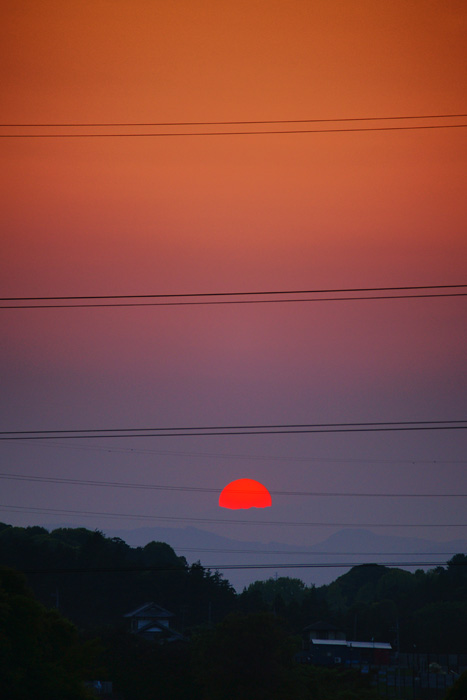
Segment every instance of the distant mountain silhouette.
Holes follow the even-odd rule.
[[[314,584],[318,586],[330,583],[357,563],[404,563],[431,562],[432,567],[420,566],[420,568],[430,568],[451,558],[454,553],[467,553],[467,540],[453,540],[445,542],[437,542],[422,538],[382,535],[363,529],[342,529],[321,542],[307,547],[275,542],[266,543],[237,540],[192,527],[179,528],[157,527],[143,527],[131,530],[118,530],[106,529],[105,534],[111,537],[119,537],[132,546],[143,546],[152,540],[165,542],[172,546],[179,556],[185,556],[189,563],[200,560],[204,567],[218,568],[239,592],[255,580],[265,580],[277,574],[302,579],[307,585]],[[279,567],[288,564],[337,564],[350,566],[305,568]],[[253,565],[272,568],[223,569],[223,565],[243,565]]]

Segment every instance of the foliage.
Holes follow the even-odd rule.
[[[458,553],[448,563],[447,568],[439,567],[425,573],[421,570],[412,573],[398,569],[391,569],[378,565],[366,565],[355,567],[328,586],[324,586],[320,591],[328,604],[331,614],[327,619],[344,629],[349,639],[362,640],[389,641],[395,649],[400,639],[400,650],[433,653],[467,653],[467,641],[464,631],[466,627],[467,575],[467,556]]]
[[[279,595],[285,605],[289,605],[293,602],[302,602],[306,588],[305,584],[300,579],[287,577],[271,578],[266,581],[257,581],[249,585],[244,594],[254,594],[258,592],[263,602],[273,606]]]
[[[330,601],[330,605],[336,612],[340,612],[349,607],[352,603],[356,603],[360,600],[370,603],[376,599],[376,594],[377,586],[381,578],[389,571],[386,567],[374,564],[366,564],[354,567],[348,572],[337,579],[327,587],[327,595]]]
[[[321,620],[332,624],[346,633],[347,639],[385,641],[406,652],[467,653],[467,556],[458,553],[446,566],[414,573],[378,565],[358,565],[326,587],[307,586],[298,578],[283,577],[252,583],[239,596],[219,572],[207,570],[198,562],[190,565],[165,542],[150,542],[144,547],[130,547],[122,540],[82,528],[59,528],[50,532],[41,527],[19,528],[0,523],[0,562],[27,572],[27,581],[45,608],[35,601],[17,574],[3,574],[0,592],[0,676],[11,700],[45,699],[76,700],[86,697],[80,681],[98,677],[96,662],[100,657],[94,642],[83,644],[75,627],[52,608],[53,604],[90,637],[99,629],[108,677],[122,698],[188,700],[286,700],[377,700],[376,691],[368,686],[368,677],[349,670],[319,668],[295,663],[294,658],[304,628]],[[175,613],[174,627],[187,635],[189,641],[158,646],[129,633],[123,615],[151,600]]]
[[[364,676],[356,671],[303,666],[301,670],[303,683],[305,688],[305,693],[304,697],[314,700],[383,700],[376,690],[370,687],[368,676]]]
[[[445,697],[445,700],[465,700],[467,697],[467,671],[464,672],[456,681],[452,688],[450,689]]]
[[[39,700],[83,700],[89,697],[84,688],[83,681],[93,676],[95,669],[96,648],[92,643],[84,644],[80,641],[75,627],[53,610],[47,610],[34,599],[32,594],[26,587],[24,578],[14,571],[3,568],[0,571],[0,675],[4,697],[14,700],[28,700],[32,698]]]
[[[271,578],[266,581],[257,581],[249,585],[238,597],[238,607],[243,613],[256,612],[272,612],[286,619],[290,627],[295,634],[300,634],[304,626],[314,620],[330,618],[330,610],[321,592],[313,586],[307,587],[299,578],[281,577],[276,579]]]
[[[380,700],[380,695],[370,685],[370,677],[351,670],[329,669],[297,664],[293,658],[299,647],[299,641],[290,636],[287,626],[275,615],[268,613],[231,615],[215,628],[199,635],[192,641],[194,678],[197,682],[201,700],[297,700]]]
[[[213,630],[206,631],[193,640],[194,651],[193,665],[195,677],[201,687],[203,700],[287,700],[298,695],[299,684],[297,669],[293,662],[295,646],[283,622],[272,614],[266,613],[247,614],[237,614],[229,616]]]
[[[415,639],[416,648],[421,652],[432,652],[443,653],[448,652],[467,653],[466,631],[467,627],[467,601],[463,602],[440,602],[432,603],[414,612],[411,618],[411,627],[403,632],[408,640]]]
[[[54,604],[70,619],[82,629],[99,629],[126,625],[123,615],[149,601],[154,601],[176,614],[178,623],[188,627],[222,619],[235,605],[235,591],[219,573],[206,570],[199,564],[188,566],[184,557],[179,557],[167,543],[151,542],[144,547],[132,548],[119,538],[109,538],[99,531],[91,531],[84,528],[59,528],[49,533],[45,528],[23,528],[6,526],[0,528],[0,563],[27,571],[28,582],[40,601],[47,606]]]
[[[124,698],[138,698],[138,700],[158,700],[163,697],[171,700],[193,700],[198,697],[193,686],[190,669],[189,645],[185,643],[174,643],[163,645],[146,640],[124,631],[112,631],[103,636],[106,664],[113,682],[114,691]]]

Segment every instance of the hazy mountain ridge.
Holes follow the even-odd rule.
[[[450,559],[453,554],[467,552],[467,540],[460,539],[438,542],[423,538],[382,535],[363,529],[342,529],[321,542],[307,547],[280,542],[254,542],[233,539],[190,526],[185,528],[145,527],[128,530],[107,529],[105,533],[111,537],[119,537],[132,546],[143,546],[152,540],[166,542],[180,555],[185,556],[189,563],[200,560],[203,566],[219,569],[238,591],[255,580],[264,580],[276,574],[300,578],[307,584],[323,585],[331,582],[351,568],[355,564],[368,562],[386,564],[394,562],[398,564],[424,562],[435,565]],[[233,569],[223,569],[223,565],[228,566],[251,565],[259,568]],[[304,567],[286,567],[287,564],[310,564],[323,566]],[[330,564],[342,564],[338,567],[331,567]]]

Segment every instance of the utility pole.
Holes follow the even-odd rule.
[[[399,623],[399,619],[397,616],[396,623],[396,640],[397,658],[397,669],[396,680],[397,678],[396,686],[398,689],[398,694],[400,695],[401,688],[400,683],[401,683],[400,664],[400,636]]]

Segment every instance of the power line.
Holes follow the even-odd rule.
[[[467,527],[467,523],[369,523],[309,522],[252,520],[236,519],[226,519],[191,517],[159,516],[143,514],[136,514],[100,512],[77,510],[48,508],[0,504],[0,508],[11,512],[68,515],[77,515],[81,517],[97,517],[139,520],[145,520],[179,522],[196,522],[208,524],[218,524],[231,526],[236,524],[257,525],[307,527],[339,527],[360,528],[364,527],[375,528],[391,528],[395,527],[414,528],[421,527],[425,528],[434,527]]]
[[[467,292],[416,294],[412,292],[424,290],[440,290],[465,288],[467,284],[367,288],[333,289],[245,291],[175,294],[116,295],[71,296],[35,297],[10,297],[0,298],[1,309],[88,308],[121,307],[166,306],[232,305],[245,304],[300,303],[331,301],[353,301],[433,298],[467,296]],[[320,294],[343,294],[364,292],[365,296],[350,296],[306,298],[290,298],[289,295]],[[410,294],[380,295],[368,295],[369,292],[390,292],[410,291]],[[45,301],[57,301],[62,303],[54,304],[38,304]],[[151,299],[171,299],[171,301],[148,301]],[[122,301],[131,299],[141,300],[136,302]],[[5,304],[5,302],[22,302],[19,304]],[[280,296],[286,298],[259,298],[257,297],[276,297]],[[246,296],[255,297],[251,299],[237,298]],[[30,300],[35,304],[23,304]],[[224,297],[238,297],[226,299]]]
[[[156,132],[134,133],[69,133],[61,134],[57,133],[41,134],[0,134],[0,138],[11,138],[15,139],[30,138],[34,139],[71,138],[124,138],[147,137],[203,137],[216,136],[220,137],[231,136],[247,136],[319,134],[361,132],[378,132],[446,129],[465,128],[467,124],[440,124],[438,125],[396,126],[345,128],[317,129],[300,129],[257,131],[189,132]]]
[[[308,299],[275,299],[233,300],[204,301],[184,302],[147,302],[125,303],[101,303],[69,304],[1,305],[0,309],[44,309],[81,308],[134,307],[187,306],[208,306],[231,305],[272,304],[297,303],[324,302],[329,301],[355,301],[378,300],[411,299],[436,298],[457,297],[466,297],[467,293],[450,293],[449,294],[397,295],[341,297]]]
[[[467,426],[425,426],[358,428],[342,428],[291,430],[242,430],[197,432],[143,433],[106,435],[102,434],[72,435],[37,435],[16,437],[6,436],[1,436],[0,441],[31,441],[56,439],[61,440],[84,439],[137,438],[170,437],[216,437],[257,435],[276,435],[342,433],[385,432],[391,432],[439,430],[465,430]]]
[[[269,549],[220,548],[206,547],[192,547],[180,545],[174,545],[172,548],[182,552],[194,552],[227,554],[268,555],[305,556],[386,556],[422,557],[447,556],[453,556],[459,553],[459,551],[417,552],[403,552],[399,551],[395,552],[389,551],[385,552],[359,551],[307,551],[302,550],[298,551],[287,550]]]
[[[352,568],[357,566],[372,565],[391,567],[447,566],[448,562],[450,566],[464,566],[463,562],[431,561],[417,562],[393,562],[321,563],[305,563],[289,564],[285,563],[271,564],[210,564],[202,565],[204,569],[213,570],[238,570],[261,569],[302,569],[325,568]],[[188,573],[190,568],[180,565],[142,566],[115,567],[71,567],[67,568],[57,567],[27,569],[23,568],[19,569],[23,574],[65,574],[88,573],[116,573],[163,572],[170,571]]]
[[[415,552],[388,551],[384,552],[366,551],[322,551],[298,550],[258,549],[232,548],[200,547],[194,547],[179,545],[175,545],[172,547],[178,551],[187,552],[217,553],[226,554],[277,555],[294,556],[386,556],[404,556],[416,557],[453,556],[459,553],[459,551]]]
[[[35,446],[96,452],[135,454],[145,454],[165,456],[200,457],[204,459],[232,459],[248,461],[262,461],[290,463],[303,463],[312,462],[356,464],[362,465],[381,464],[396,464],[413,465],[424,464],[429,465],[466,464],[467,460],[450,460],[442,459],[434,460],[409,458],[403,459],[398,458],[390,459],[384,459],[320,457],[314,456],[298,458],[294,457],[279,457],[275,455],[248,455],[240,453],[197,452],[177,450],[160,450],[148,448],[106,446],[102,445],[86,445],[82,444],[76,445],[62,443],[54,443],[52,439],[46,442],[36,442]],[[22,445],[19,439],[14,445]]]
[[[304,289],[292,290],[274,290],[219,292],[183,293],[134,294],[70,296],[49,296],[27,297],[8,297],[0,298],[0,301],[20,301],[77,300],[97,300],[130,299],[173,298],[214,297],[239,296],[256,296],[302,294],[337,293],[347,293],[389,291],[419,290],[438,289],[450,289],[467,287],[467,283],[462,283],[458,284],[432,285],[402,286],[361,288],[339,288],[335,289],[329,288]]]
[[[99,123],[85,122],[49,123],[1,123],[0,127],[17,127],[21,128],[44,127],[134,127],[189,126],[244,125],[278,124],[323,123],[367,121],[382,121],[399,120],[432,119],[465,118],[467,114],[438,114],[434,115],[413,115],[391,116],[367,117],[334,118],[322,119],[299,119],[259,120],[225,121],[173,122],[103,122]]]
[[[467,428],[466,421],[467,420],[411,421],[348,423],[308,424],[237,425],[227,426],[168,427],[97,429],[45,430],[15,431],[0,431],[0,441],[9,440],[50,440],[129,438],[162,437],[207,437],[237,435],[278,435],[328,433],[414,431],[429,430],[462,430]]]
[[[293,435],[318,434],[384,432],[399,432],[449,430],[465,430],[467,426],[414,426],[412,427],[399,427],[357,428],[340,428],[296,430],[271,430],[267,431],[261,430],[231,431],[163,433],[125,434],[104,435],[100,434],[96,435],[91,434],[87,435],[56,435],[50,436],[44,435],[40,435],[16,437],[1,436],[0,441],[31,441],[55,439],[60,440],[85,439],[103,439],[171,437],[211,437],[244,436],[249,435],[253,436],[264,435]]]
[[[152,490],[186,492],[213,493],[220,493],[221,488],[148,484],[142,484],[127,482],[104,481],[84,479],[63,478],[5,473],[0,473],[0,479],[63,484],[84,486]],[[467,498],[467,493],[451,493],[447,494],[433,493],[367,493],[296,491],[270,490],[271,495],[280,496],[337,497],[357,498],[364,497],[378,498],[380,497],[387,498]],[[230,493],[249,493],[245,488],[238,492],[231,488]]]
[[[364,551],[352,552],[347,551],[343,552],[329,551],[293,551],[285,550],[237,549],[185,547],[178,545],[175,547],[177,551],[190,552],[201,552],[231,554],[261,554],[265,555],[274,554],[298,556],[394,556],[417,556],[422,557],[445,556],[452,556],[459,553],[458,551],[446,552],[373,552]]]
[[[153,427],[145,428],[141,427],[131,428],[104,428],[98,429],[94,428],[86,429],[51,429],[10,431],[0,431],[0,435],[27,435],[52,434],[57,435],[65,433],[70,434],[93,433],[117,433],[126,432],[130,433],[148,431],[170,431],[191,430],[195,431],[214,430],[255,429],[307,428],[343,427],[382,426],[417,425],[430,425],[467,423],[467,419],[455,419],[453,420],[397,421],[342,422],[341,423],[281,424],[246,424],[224,425],[192,426],[170,427]]]
[[[337,301],[357,301],[380,300],[411,299],[465,297],[467,293],[459,292],[460,293],[437,294],[427,294],[368,296],[341,297],[306,299],[269,299],[235,300],[164,302],[97,303],[75,304],[67,304],[1,305],[0,309],[41,309],[98,308],[134,307],[201,306],[240,305],[265,304],[302,303]]]

